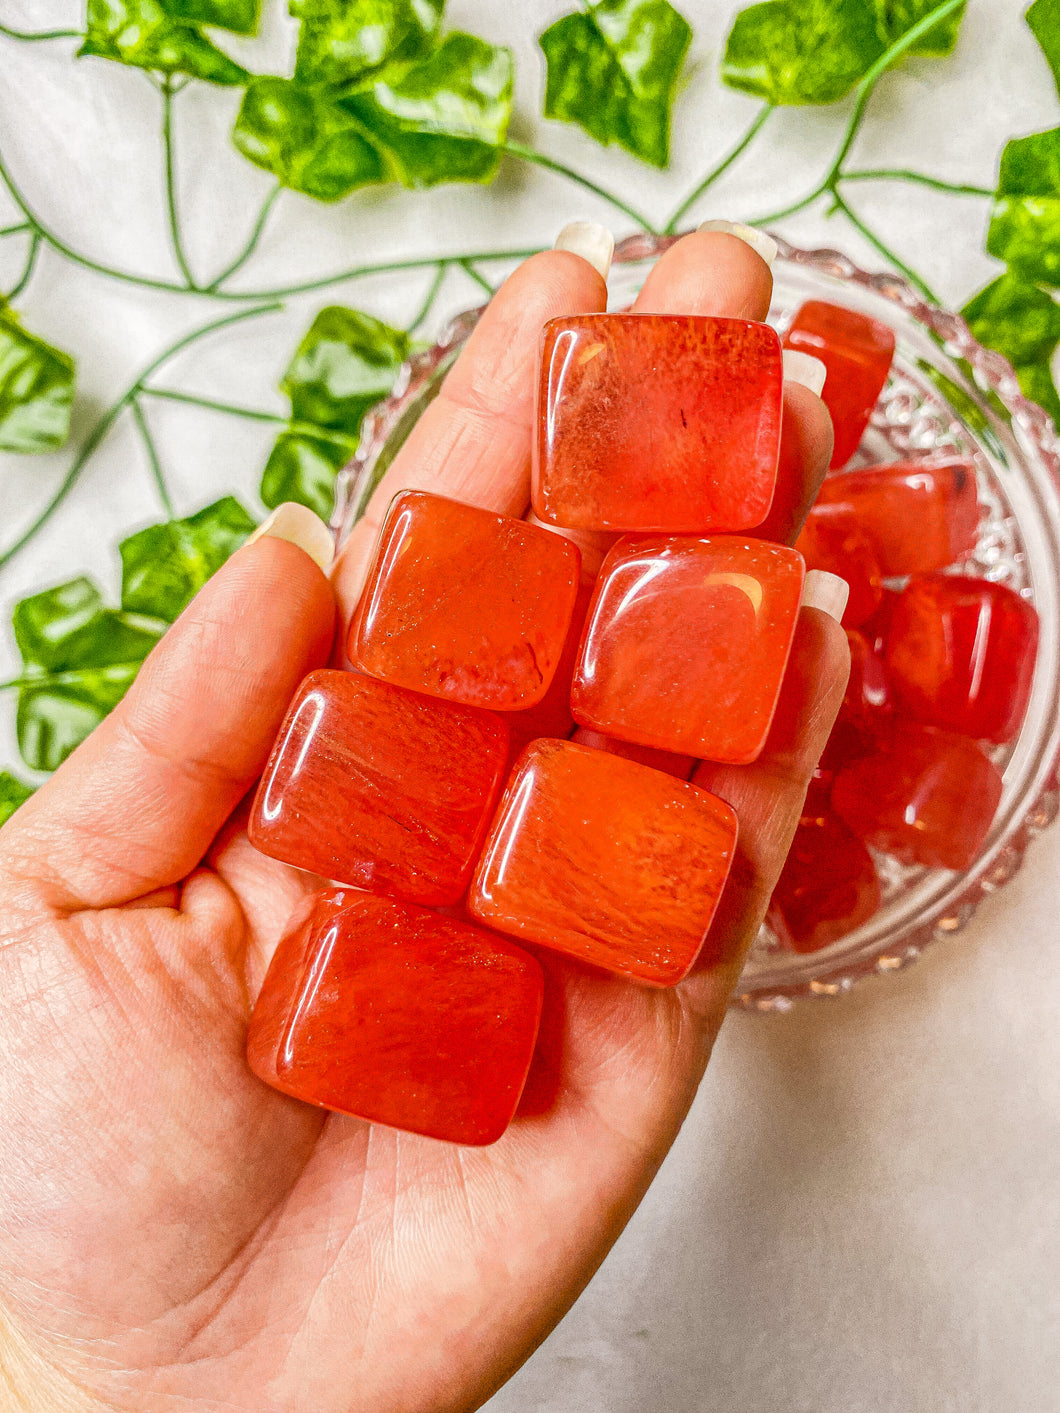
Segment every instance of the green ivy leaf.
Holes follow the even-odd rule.
[[[587,10],[558,19],[538,38],[548,63],[544,116],[580,124],[600,144],[617,143],[642,160],[663,168],[668,164],[670,116],[676,82],[693,33],[687,21],[665,0],[588,0]]]
[[[293,501],[307,506],[327,522],[330,518],[334,503],[334,486],[337,473],[356,450],[356,441],[337,434],[313,433],[290,429],[281,433],[270,454],[263,472],[260,491],[262,502],[271,509],[284,502]]]
[[[88,0],[85,38],[77,56],[95,56],[165,74],[184,73],[196,78],[222,85],[241,85],[247,81],[248,72],[217,48],[192,26],[173,19],[158,0]]]
[[[729,34],[722,67],[722,78],[728,85],[778,105],[821,104],[840,100],[864,75],[884,50],[872,6],[861,0],[768,0],[739,12]]]
[[[1049,360],[1060,338],[1060,305],[1045,291],[1007,271],[977,294],[961,311],[974,335],[980,342],[1004,355],[1015,365]]]
[[[1016,366],[1015,371],[1024,395],[1039,405],[1049,413],[1057,427],[1060,428],[1060,400],[1049,364],[1044,362]]]
[[[27,785],[7,771],[0,771],[0,825],[6,822],[21,804],[34,793],[34,787]]]
[[[937,7],[941,0],[874,0],[877,17],[877,30],[884,48],[888,48]],[[941,58],[951,53],[956,43],[966,6],[961,5],[913,43],[907,53]]]
[[[429,52],[440,22],[444,0],[355,0],[290,0],[290,12],[301,20],[294,78],[297,82],[337,89],[362,81],[388,64],[421,58]]]
[[[16,729],[21,756],[31,768],[53,771],[121,699],[160,634],[158,629],[103,606],[100,592],[90,580],[81,578],[28,598],[16,605],[13,617],[15,637],[23,659],[23,684],[19,689]]]
[[[1055,285],[1060,283],[1060,127],[1008,142],[1002,153],[1000,175],[987,238],[987,251],[1006,262],[1025,279]]]
[[[261,77],[248,85],[233,133],[234,145],[251,161],[273,173],[283,185],[323,201],[337,201],[359,187],[389,180],[389,174],[378,146],[368,137],[360,123],[327,95],[281,78]]]
[[[244,541],[256,524],[238,501],[228,495],[189,517],[151,526],[125,539],[119,546],[122,562],[122,608],[127,612],[171,623],[208,579]]]
[[[320,311],[304,336],[287,369],[280,386],[291,402],[293,421],[341,432],[355,439],[365,412],[376,402],[389,393],[397,373],[409,350],[409,335],[356,310],[333,305]]]
[[[415,189],[450,181],[490,182],[497,172],[511,114],[513,93],[513,62],[511,52],[468,34],[456,32],[450,34],[421,62],[395,70],[386,70],[374,83],[342,100],[341,107],[356,119],[384,157],[390,178]]]
[[[159,0],[163,8],[172,18],[197,25],[209,24],[242,34],[256,34],[260,18],[261,0]]]
[[[8,306],[0,298],[0,451],[39,453],[61,448],[68,436],[74,388],[75,364],[70,356],[28,333]]]
[[[985,345],[1001,353],[1012,363],[1024,394],[1045,408],[1060,426],[1060,403],[1048,361],[1060,340],[1060,305],[1045,291],[1008,271],[985,288],[966,305],[962,312],[976,338]]]
[[[1043,51],[1051,69],[1059,91],[1060,89],[1060,0],[1035,0],[1026,13],[1025,19]]]

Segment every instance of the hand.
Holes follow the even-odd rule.
[[[244,1063],[244,1037],[251,1005],[288,915],[313,881],[258,854],[247,844],[241,810],[299,679],[328,658],[333,638],[333,592],[317,565],[296,545],[268,535],[233,556],[155,649],[123,703],[0,833],[0,1362],[14,1408],[271,1413],[449,1413],[476,1408],[513,1372],[577,1297],[640,1200],[679,1128],[702,1074],[745,952],[758,927],[846,681],[847,642],[834,619],[805,608],[768,751],[750,768],[715,767],[712,787],[738,809],[742,844],[721,912],[694,976],[671,991],[648,990],[541,953],[549,985],[539,1058],[518,1118],[494,1147],[464,1150],[303,1106],[260,1084]],[[585,259],[553,251],[528,260],[497,294],[448,380],[385,478],[334,573],[342,607],[354,602],[373,534],[394,491],[416,485],[519,516],[526,511],[534,360],[541,323],[556,315],[604,308],[604,281]],[[767,265],[732,235],[686,236],[657,263],[636,304],[639,310],[765,317],[771,288]],[[791,538],[824,473],[831,447],[827,413],[805,388],[786,389],[782,490],[771,526],[778,538]],[[581,537],[592,569],[604,545]]]

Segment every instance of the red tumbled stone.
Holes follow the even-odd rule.
[[[842,621],[845,627],[855,628],[872,616],[879,606],[883,595],[880,566],[872,543],[851,511],[844,506],[819,506],[811,510],[794,547],[803,555],[807,569],[825,571],[842,577],[849,586],[849,597]]]
[[[856,451],[887,378],[895,348],[895,335],[888,326],[850,309],[821,301],[808,301],[797,311],[784,341],[784,346],[817,357],[825,366],[827,374],[822,397],[831,415],[834,431],[833,468],[844,465]]]
[[[508,731],[502,719],[487,712],[430,699],[353,673],[321,669],[305,678],[290,708],[257,791],[248,829],[251,842],[265,854],[334,880],[428,905],[455,903],[465,890],[499,790],[507,755]]]
[[[884,662],[857,630],[847,630],[851,661],[850,672],[839,719],[848,721],[865,733],[882,729],[890,719],[894,708],[889,678]]]
[[[467,902],[472,915],[490,926],[616,973],[658,986],[674,985],[687,974],[702,946],[730,867],[736,838],[736,816],[729,806],[707,791],[630,760],[567,741],[543,740],[532,743],[516,766],[486,842]]]
[[[1030,697],[1038,639],[1038,617],[1033,605],[1006,586],[968,577],[933,574],[912,578],[894,606],[887,635],[885,660],[899,708],[911,718],[968,736],[1000,743],[1012,740],[1018,732]]]
[[[765,324],[726,318],[595,313],[555,319],[544,325],[532,485],[534,509],[541,519],[552,524],[598,530],[690,532],[749,529],[763,522],[771,506],[777,475],[783,382],[780,337]]]
[[[827,813],[815,818],[804,818],[798,827],[788,857],[772,896],[770,914],[775,930],[788,947],[801,954],[819,950],[862,925],[879,909],[881,898],[880,884],[871,857],[863,843],[833,814]]]
[[[331,890],[316,894],[275,952],[251,1019],[248,1036],[248,1060],[253,1071],[269,1085],[306,1102],[415,1133],[456,1143],[482,1145],[498,1140],[512,1118],[528,1073],[540,1018],[543,982],[540,964],[521,949],[491,932],[389,899],[349,890]]]
[[[380,534],[373,563],[349,630],[348,655],[354,667],[384,681],[439,698],[495,710],[513,711],[540,703],[557,670],[570,625],[579,581],[580,555],[574,543],[546,529],[453,500],[418,491],[405,491],[394,497]]]
[[[873,753],[838,770],[831,791],[831,805],[848,827],[866,843],[907,863],[957,870],[966,869],[975,859],[987,838],[1002,792],[1002,778],[993,764],[975,743],[965,737],[911,724],[895,725],[877,741]]]
[[[513,760],[532,740],[542,738],[568,738],[574,726],[570,698],[580,642],[594,587],[593,582],[583,582],[579,585],[570,627],[553,680],[544,698],[534,706],[505,715],[511,739],[509,760]]]
[[[608,553],[600,572],[572,688],[572,712],[578,723],[607,735],[674,753],[723,762],[748,763],[761,752],[772,720],[795,629],[804,574],[802,556],[790,548],[734,536],[696,538],[648,536],[623,539]]]
[[[851,511],[874,546],[883,577],[902,577],[945,567],[970,553],[976,545],[979,511],[975,471],[970,461],[910,461],[849,471],[826,479],[818,496],[817,506],[842,506]]]

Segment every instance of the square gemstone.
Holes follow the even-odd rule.
[[[546,523],[593,530],[693,532],[748,529],[759,525],[769,512],[776,482],[782,400],[782,362],[779,336],[767,325],[743,320],[692,316],[597,314],[557,318],[544,325],[532,481],[534,510]]]
[[[661,987],[675,984],[687,974],[702,946],[732,861],[737,825],[733,810],[709,792],[638,763],[566,741],[544,740],[532,743],[516,766],[484,847],[467,904],[473,916],[500,931],[529,940],[613,972]]]
[[[895,348],[895,335],[888,326],[850,309],[821,301],[808,301],[797,311],[784,340],[784,346],[817,357],[825,366],[827,374],[822,397],[831,415],[835,439],[831,465],[834,469],[845,464],[856,451],[887,378]]]
[[[914,577],[894,603],[887,631],[884,661],[899,709],[915,720],[975,738],[1002,744],[1013,739],[1020,729],[1030,696],[1039,636],[1038,616],[1033,606],[1007,586],[976,578],[936,573]]]
[[[305,678],[290,708],[257,791],[249,823],[250,841],[265,854],[332,880],[426,904],[444,905],[456,902],[464,892],[500,786],[507,755],[508,733],[502,718],[472,708],[441,702],[353,673],[321,669]]]
[[[816,506],[848,510],[872,542],[883,577],[899,577],[941,569],[968,555],[975,548],[980,514],[973,463],[963,460],[916,460],[848,471],[824,481]]]
[[[380,680],[447,700],[495,710],[513,711],[534,706],[544,698],[556,672],[569,629],[579,583],[580,555],[576,546],[559,535],[526,522],[425,492],[405,491],[395,497],[382,528],[368,578],[348,634],[348,656],[355,667]]]
[[[429,911],[350,890],[329,890],[316,895],[277,948],[252,1016],[248,1038],[248,1060],[255,1073],[268,1084],[306,1102],[407,1131],[462,1144],[484,1145],[498,1140],[512,1118],[526,1080],[540,1019],[543,979],[539,963],[505,938]]]
[[[656,536],[623,539],[607,554],[598,580],[573,684],[572,711],[578,723],[604,734],[670,752],[718,761],[748,763],[760,754],[770,728],[797,621],[804,573],[803,558],[793,549],[761,541],[726,536],[694,538]]]

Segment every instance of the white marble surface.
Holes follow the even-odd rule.
[[[691,1118],[637,1217],[573,1312],[489,1408],[502,1413],[1055,1413],[1060,1404],[1060,830],[1035,845],[1023,874],[957,939],[939,946],[910,972],[865,984],[852,996],[773,1017],[731,1016]],[[140,76],[97,61],[71,65],[66,44],[22,48],[0,38],[0,138],[11,167],[40,212],[79,249],[147,271],[169,273],[158,158],[157,98]],[[1060,123],[1057,91],[1013,0],[972,0],[955,59],[909,64],[882,84],[857,149],[860,165],[912,165],[948,178],[989,184],[1004,139]],[[332,209],[286,197],[245,284],[264,287],[375,257],[547,243],[567,218],[613,214],[565,182],[540,172],[507,168],[495,187],[373,192]],[[663,213],[749,122],[753,104],[718,84],[717,63],[734,0],[683,0],[697,33],[689,79],[677,105],[672,170],[658,174],[562,125],[536,120],[542,74],[532,35],[570,7],[564,0],[525,0],[520,6],[450,0],[449,19],[518,50],[519,135]],[[217,315],[209,302],[135,291],[82,272],[47,252],[22,308],[31,326],[78,354],[82,371],[77,431],[173,336]],[[116,538],[160,515],[132,428],[119,425],[42,541],[0,575],[0,623],[13,600],[82,571],[117,589]],[[181,189],[197,269],[218,269],[239,242],[268,180],[225,149],[234,95],[193,90],[180,103]],[[987,204],[894,185],[857,189],[858,206],[949,302],[963,302],[996,268],[982,253]],[[251,504],[272,430],[166,405],[151,408],[178,510],[187,512],[230,489]],[[777,114],[758,148],[705,202],[700,216],[748,216],[798,195],[830,158],[846,109]],[[166,374],[173,385],[282,410],[273,385],[301,331],[330,294],[294,300],[287,312],[201,346]],[[0,538],[5,544],[47,498],[67,460],[0,457]],[[422,281],[350,285],[334,295],[398,320],[416,307]],[[879,263],[849,229],[814,213],[781,228],[797,242],[838,244],[871,265]],[[0,19],[29,27],[77,22],[73,0],[2,0]],[[285,65],[291,32],[272,3],[273,20],[253,56],[254,68]],[[445,296],[450,311],[474,301],[470,286],[454,283]],[[4,704],[0,763],[16,761]],[[16,663],[8,639],[0,643],[0,681]],[[0,253],[0,288],[15,267],[15,252]]]

